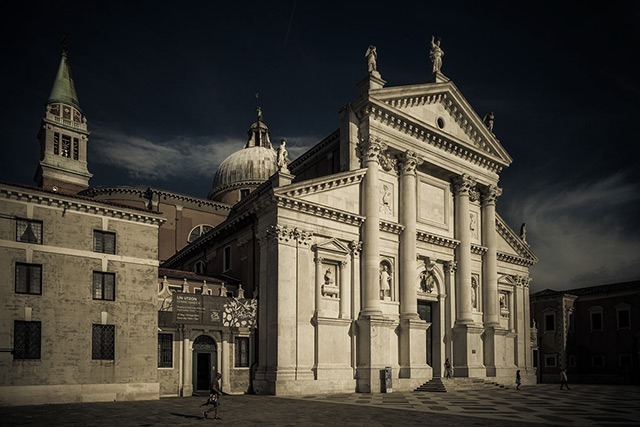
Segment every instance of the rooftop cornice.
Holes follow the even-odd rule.
[[[223,210],[231,210],[232,206],[224,203],[172,192],[164,190],[151,188],[151,191],[165,200],[169,199],[173,199],[185,202],[189,202],[201,206],[208,206]],[[147,190],[139,187],[116,186],[112,187],[92,187],[82,191],[79,194],[89,197],[93,197],[101,195],[124,194],[130,194],[144,196]]]
[[[372,99],[362,110],[365,115],[369,115],[375,120],[394,129],[455,156],[484,168],[494,173],[499,174],[509,163],[504,161],[493,155],[476,147],[470,146],[464,142],[451,136],[445,136],[433,127],[423,123],[419,123],[414,119],[396,110],[391,108],[386,104]]]
[[[364,216],[354,214],[314,203],[276,194],[274,197],[278,207],[308,213],[318,217],[326,218],[343,223],[359,226],[364,222],[365,218]]]
[[[50,193],[38,190],[33,191],[19,188],[10,188],[0,185],[0,192],[5,198],[10,199],[59,208],[68,211],[74,211],[106,216],[120,219],[157,225],[160,225],[166,221],[161,215],[141,210],[127,206],[101,202],[102,201],[91,201],[71,195],[67,195],[60,193]]]
[[[274,192],[288,197],[298,197],[306,195],[329,190],[346,185],[359,184],[367,172],[365,168],[352,171],[342,172],[340,173],[305,181],[286,186],[283,190],[274,189]]]

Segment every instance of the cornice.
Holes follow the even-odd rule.
[[[471,244],[471,253],[474,254],[483,255],[487,252],[488,248],[484,246],[473,244]]]
[[[379,122],[418,140],[428,144],[447,153],[480,166],[494,173],[498,174],[510,163],[503,161],[497,160],[494,155],[485,151],[478,147],[471,147],[451,136],[445,136],[429,126],[416,123],[414,119],[407,117],[403,114],[389,109],[387,104],[371,100],[368,104],[363,107],[363,112],[372,117]],[[474,149],[480,150],[474,153]]]
[[[90,201],[77,200],[72,196],[66,197],[62,195],[56,196],[52,194],[29,192],[29,191],[0,187],[0,194],[5,195],[7,199],[12,199],[17,201],[21,201],[63,209],[65,211],[73,211],[116,218],[120,219],[157,225],[160,225],[166,221],[159,214],[151,213],[136,212],[137,209],[124,206],[112,207],[102,203],[101,201]]]
[[[364,222],[365,217],[348,212],[336,209],[306,201],[299,200],[281,195],[275,194],[274,198],[278,207],[308,213],[314,216],[321,217],[347,224],[359,226]]]
[[[417,235],[417,240],[428,243],[447,248],[454,249],[461,243],[457,240],[446,237],[424,232],[419,231],[415,234]]]
[[[529,258],[520,257],[515,255],[509,254],[502,252],[497,252],[497,260],[509,263],[528,267],[534,265],[536,261]]]
[[[231,205],[206,199],[199,198],[187,195],[151,188],[152,192],[156,195],[163,198],[163,200],[174,199],[199,205],[199,207],[204,206],[215,207],[213,208],[224,210],[231,210]],[[126,194],[138,195],[144,198],[147,189],[136,187],[114,186],[116,187],[91,187],[79,193],[81,195],[89,197],[93,197],[101,195]]]
[[[361,182],[366,173],[366,169],[361,169],[356,171],[350,171],[330,176],[329,178],[323,177],[323,178],[290,185],[286,187],[282,191],[277,189],[273,190],[277,193],[284,196],[293,198],[329,190],[338,187],[346,185],[357,184]]]
[[[382,232],[383,231],[398,235],[403,231],[405,227],[399,224],[386,221],[382,220],[380,220],[379,224],[379,228]]]

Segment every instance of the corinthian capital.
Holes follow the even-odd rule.
[[[486,205],[495,204],[497,199],[502,193],[502,189],[496,185],[490,185],[481,190],[482,199],[482,203]]]
[[[474,188],[477,182],[472,177],[467,174],[465,174],[456,177],[452,180],[454,193],[457,197],[463,195],[469,196],[473,195],[475,192]]]
[[[410,151],[406,151],[406,152],[398,154],[398,158],[399,170],[401,175],[410,174],[415,174],[416,168],[424,162],[423,159],[419,158],[414,152]]]
[[[378,137],[374,139],[370,137],[365,140],[361,140],[358,144],[358,148],[359,156],[364,164],[365,164],[371,161],[379,162],[381,154],[387,149],[387,145],[379,140]]]

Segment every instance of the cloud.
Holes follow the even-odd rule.
[[[510,218],[523,218],[527,225],[529,243],[541,261],[531,269],[534,280],[533,291],[548,288],[559,290],[585,286],[603,284],[640,278],[640,240],[633,213],[640,199],[640,190],[637,183],[629,182],[625,174],[620,172],[596,181],[568,188],[558,184],[550,185],[512,199],[506,209]]]
[[[232,153],[243,148],[246,140],[221,136],[199,137],[179,136],[162,140],[153,140],[116,131],[104,126],[93,125],[91,148],[95,150],[95,161],[124,171],[129,177],[140,180],[167,181],[177,177],[184,178],[187,171],[190,179],[206,178],[211,179],[218,165]],[[294,159],[320,140],[312,136],[292,136],[286,138],[290,158]],[[276,141],[272,140],[273,145],[277,147]]]

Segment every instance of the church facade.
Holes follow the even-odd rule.
[[[537,259],[523,237],[512,230],[496,212],[496,202],[502,191],[498,186],[499,174],[512,161],[492,131],[492,121],[481,119],[434,61],[434,72],[425,84],[388,88],[373,63],[366,78],[359,83],[359,96],[340,111],[340,128],[291,163],[276,155],[276,172],[234,206],[225,221],[164,263],[167,268],[185,269],[204,261],[208,274],[242,275],[242,284],[258,293],[258,323],[254,390],[259,393],[278,394],[342,391],[379,392],[389,385],[384,376],[389,370],[394,389],[411,390],[434,377],[444,376],[442,367],[446,359],[452,361],[454,376],[484,378],[511,382],[517,369],[530,378],[534,375],[529,322],[529,268]],[[252,129],[266,129],[260,113]],[[251,133],[245,150],[252,150],[251,138],[257,139]]]

